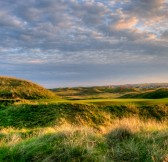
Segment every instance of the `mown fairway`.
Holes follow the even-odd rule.
[[[87,99],[75,100],[59,99],[44,99],[36,101],[36,102],[41,103],[71,103],[88,104],[105,105],[123,105],[127,104],[142,105],[147,105],[164,104],[168,104],[168,98],[160,99],[123,99],[117,98],[113,98],[111,99]],[[33,102],[34,102],[34,100],[30,100]]]

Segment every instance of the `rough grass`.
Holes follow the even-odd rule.
[[[59,161],[62,162],[66,161],[70,162],[72,161],[76,162],[81,161],[91,162],[89,161],[98,162],[96,161],[104,162],[113,161],[144,162],[152,162],[154,161],[161,162],[167,157],[168,141],[168,133],[167,135],[168,128],[166,123],[162,122],[162,123],[152,120],[146,121],[142,121],[137,118],[124,118],[120,120],[118,118],[112,122],[115,123],[108,126],[110,127],[103,127],[101,131],[86,127],[76,127],[67,124],[60,127],[49,127],[37,129],[23,129],[7,128],[1,129],[0,134],[0,161],[5,162],[27,162],[31,161],[38,162],[44,161],[49,162]]]
[[[140,162],[167,162],[165,158],[168,158],[168,119],[168,107],[166,104],[152,105],[140,105],[138,106],[133,104],[121,105],[95,105],[71,103],[64,103],[52,104],[47,102],[42,104],[32,102],[25,104],[9,104],[8,106],[0,105],[0,162],[56,162],[54,161],[62,162]]]
[[[81,125],[85,126],[96,127],[100,125],[104,125],[111,122],[112,120],[117,118],[121,119],[125,117],[131,117],[135,116],[143,120],[152,119],[159,121],[165,121],[168,117],[168,106],[166,105],[135,106],[136,105],[120,105],[102,106],[83,104],[62,103],[56,104],[51,104],[45,103],[47,104],[31,104],[17,105],[13,105],[6,107],[0,107],[0,126],[4,127],[13,126],[11,127],[21,128],[28,127],[26,128],[43,127],[57,125],[61,124],[65,121],[73,125]]]
[[[17,79],[15,78],[4,77],[0,77],[0,99],[32,99],[49,98],[53,98],[57,96],[52,92],[36,84],[29,81]]]
[[[60,125],[64,120],[71,124],[76,125],[85,125],[95,127],[98,125],[102,124],[106,121],[105,118],[104,114],[99,110],[97,106],[92,105],[76,104],[67,104],[63,103],[61,104],[44,104],[38,105],[40,104],[34,105],[29,104],[23,105],[19,105],[11,106],[4,108],[3,107],[0,111],[0,126],[7,127],[9,126],[22,128],[25,127],[29,128],[36,127],[43,127],[55,125]]]

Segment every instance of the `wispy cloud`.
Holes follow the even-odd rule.
[[[138,76],[138,69],[135,65],[149,66],[154,67],[156,62],[158,69],[156,76],[163,70],[159,66],[167,66],[168,54],[167,56],[168,46],[168,2],[165,0],[126,0],[122,1],[94,0],[43,0],[39,1],[33,0],[28,1],[22,0],[23,1],[16,0],[14,4],[12,0],[0,1],[0,59],[3,64],[0,68],[3,74],[23,77],[41,82],[42,75],[44,79],[42,84],[46,85],[45,80],[47,76],[46,83],[58,74],[51,69],[39,76],[43,67],[48,69],[48,66],[56,64],[61,67],[61,73],[65,75],[69,73],[68,77],[81,82],[78,76],[85,66],[90,67],[94,65],[97,67],[101,66],[109,68],[110,65],[122,70],[121,65],[124,64],[128,76],[131,75],[131,68],[134,68],[134,76]],[[107,75],[100,73],[95,69],[89,71],[85,77],[85,82],[91,82],[90,77],[96,74],[95,78],[102,77],[118,76],[118,70],[109,72],[104,71]],[[62,81],[64,86],[67,83],[62,76],[53,78]],[[68,65],[74,65],[75,68],[69,72],[66,67]],[[76,71],[76,67],[81,66],[80,71]],[[52,71],[52,77],[48,74]],[[35,72],[31,71],[36,68]],[[24,67],[26,65],[26,71]]]

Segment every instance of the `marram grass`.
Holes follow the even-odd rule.
[[[168,152],[167,153],[168,147],[168,127],[166,122],[157,122],[153,120],[143,121],[137,118],[125,118],[114,120],[112,124],[107,127],[102,127],[102,126],[98,129],[87,127],[77,127],[70,125],[66,122],[61,126],[55,126],[42,128],[32,129],[27,129],[5,128],[1,129],[0,134],[0,161],[8,162],[17,162],[30,161],[39,162],[43,161],[50,162],[58,161],[62,162],[67,161],[88,161],[86,162],[95,161],[106,162],[110,161],[119,162],[126,161],[131,162],[135,161],[144,162],[162,162],[167,158]]]
[[[44,104],[35,103],[14,104],[5,107],[0,105],[0,162],[57,162],[168,162],[166,161],[168,154],[168,106],[163,104],[159,105],[141,105],[139,106],[131,104],[123,105],[107,105],[102,106],[85,104],[69,103],[64,103],[52,104],[48,103]]]

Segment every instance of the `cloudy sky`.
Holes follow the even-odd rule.
[[[155,82],[168,82],[168,0],[100,0],[9,0],[0,0],[0,75],[7,76],[13,76],[30,80],[49,88],[55,87],[74,86],[103,85],[110,84],[138,83]]]

